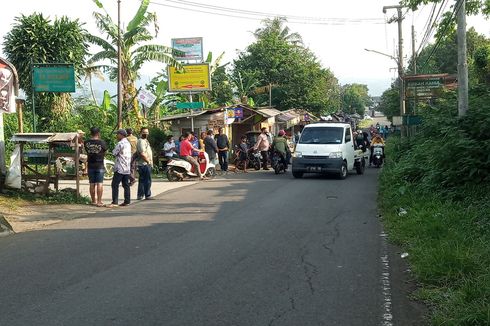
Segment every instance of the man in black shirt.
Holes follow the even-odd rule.
[[[218,149],[218,154],[219,162],[221,169],[222,172],[227,172],[228,170],[228,158],[229,142],[228,138],[226,134],[224,134],[223,128],[219,128],[219,133],[216,138],[216,141]]]
[[[105,172],[104,161],[105,152],[107,151],[107,145],[104,141],[100,139],[100,129],[96,127],[92,127],[90,130],[91,134],[91,139],[85,141],[85,149],[88,157],[87,161],[88,167],[88,174],[90,186],[90,193],[92,204],[102,208],[103,205],[102,201],[103,187],[103,180]]]

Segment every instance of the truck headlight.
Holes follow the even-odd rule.
[[[332,152],[329,154],[329,158],[342,158],[342,152]]]
[[[297,151],[293,153],[293,157],[297,158],[301,158],[302,156],[302,152],[297,152]]]

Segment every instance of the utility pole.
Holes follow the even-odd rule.
[[[117,68],[118,72],[117,85],[117,90],[118,94],[117,101],[118,113],[117,128],[120,129],[122,128],[122,84],[122,69],[121,64],[122,66],[121,49],[121,25],[120,16],[121,12],[120,10],[121,4],[121,0],[117,0],[118,8],[118,39],[117,43],[118,49],[118,64]]]
[[[405,113],[404,89],[404,82],[403,78],[404,74],[403,61],[403,41],[402,26],[403,16],[402,11],[403,5],[395,5],[393,6],[383,6],[383,13],[386,13],[388,9],[396,9],[398,14],[397,18],[398,28],[398,64],[399,84],[399,88],[400,88],[399,92],[400,114],[402,117]],[[402,137],[403,135],[403,126],[402,128]]]
[[[414,25],[411,26],[412,46],[412,58],[413,70],[413,74],[416,75],[417,73],[417,58],[415,36],[415,30]],[[417,90],[416,88],[414,89],[415,93],[415,98],[413,104],[413,112],[414,116],[416,114],[417,96]]]
[[[466,115],[469,106],[468,91],[468,76],[467,53],[466,30],[466,17],[465,0],[459,0],[456,5],[459,9],[457,13],[457,36],[458,58],[458,65],[457,69],[458,73],[458,116],[462,117]]]
[[[417,59],[415,39],[415,32],[414,25],[411,26],[412,44],[412,54],[413,70],[414,74],[417,74]]]

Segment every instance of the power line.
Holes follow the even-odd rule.
[[[459,0],[458,1],[455,5],[450,17],[449,20],[447,20],[443,30],[440,36],[437,40],[435,45],[431,52],[425,61],[422,67],[424,69],[430,59],[435,53],[438,49],[442,40],[446,34],[447,31],[453,20],[459,12],[462,6],[463,1]]]
[[[436,7],[436,4],[434,5],[431,16],[428,22],[428,24],[426,24],[427,29],[423,39],[417,51],[417,54],[425,47],[432,37],[441,17],[441,13],[446,9],[448,2],[448,0],[443,0],[440,5],[436,15],[435,16],[435,17],[432,21],[432,19],[434,15]]]
[[[269,17],[283,17],[287,19],[289,23],[296,24],[332,25],[342,25],[356,23],[360,23],[381,24],[382,19],[374,18],[357,18],[353,19],[347,18],[330,18],[310,17],[304,16],[284,15],[254,11],[245,10],[223,7],[203,4],[187,1],[165,0],[160,0],[166,2],[164,3],[153,1],[149,2],[155,5],[190,11],[227,17],[254,20],[262,20]]]
[[[245,14],[252,15],[265,16],[263,17],[279,16],[284,17],[290,19],[304,20],[325,21],[330,21],[334,20],[336,21],[367,20],[380,21],[380,18],[357,18],[353,19],[347,18],[332,18],[316,17],[306,16],[284,15],[279,15],[275,13],[256,11],[219,6],[207,4],[199,3],[191,1],[185,0],[164,0],[170,2],[191,6],[195,6],[203,8],[232,12]]]

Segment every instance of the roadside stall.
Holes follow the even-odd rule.
[[[76,190],[78,198],[80,191],[80,158],[81,146],[78,133],[17,133],[12,137],[12,141],[19,146],[21,181],[26,190],[29,182],[33,183],[36,190],[46,195],[49,193],[50,184],[53,184],[57,192],[59,180],[76,180]]]

